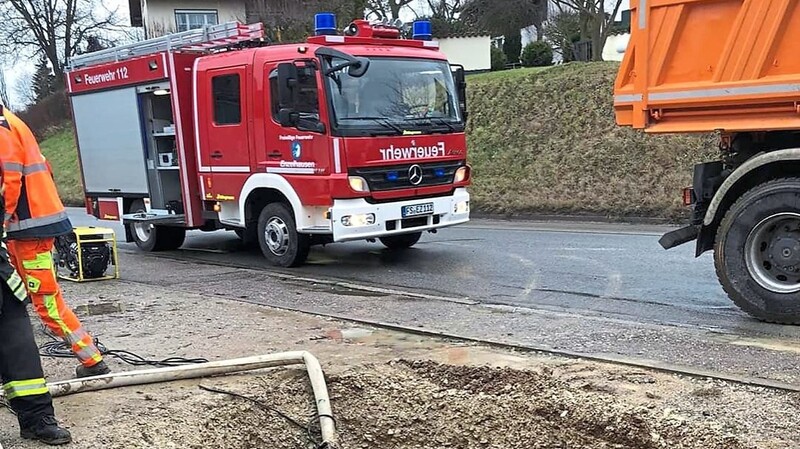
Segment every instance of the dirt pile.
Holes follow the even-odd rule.
[[[385,365],[363,366],[328,378],[343,449],[372,448],[390,449],[491,448],[592,448],[671,448],[737,449],[746,447],[715,422],[693,422],[642,406],[634,407],[606,397],[568,386],[547,372],[442,365],[432,362],[400,362]],[[141,435],[141,440],[127,442],[125,447],[246,448],[286,448],[313,447],[318,434],[312,398],[303,372],[289,369],[235,384],[224,385],[232,380],[212,380],[205,383],[257,398],[265,406],[286,414],[294,423],[278,413],[239,399],[196,390],[169,406],[159,405],[131,431],[131,435]]]

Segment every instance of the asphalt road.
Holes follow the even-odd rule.
[[[477,220],[467,225],[443,230],[435,235],[427,234],[416,248],[400,253],[389,252],[378,243],[355,242],[315,248],[306,266],[292,270],[279,270],[267,265],[258,252],[242,248],[236,236],[229,232],[191,232],[181,253],[193,258],[223,264],[228,262],[315,278],[339,280],[412,292],[525,309],[559,311],[652,324],[664,324],[734,332],[738,334],[800,337],[800,328],[759,323],[739,311],[728,299],[717,282],[710,253],[695,259],[692,244],[665,252],[658,244],[658,237],[669,228],[642,225],[571,223],[523,223]],[[85,215],[82,209],[70,209],[75,225],[108,225]],[[134,245],[121,243],[119,247],[134,250]],[[112,223],[112,227],[122,236],[120,227]]]
[[[782,326],[758,322],[734,307],[717,283],[710,253],[695,260],[692,245],[666,252],[656,243],[667,227],[609,224],[508,222],[476,220],[469,224],[425,236],[417,247],[401,253],[390,252],[377,243],[358,242],[315,248],[306,266],[288,271],[268,266],[258,250],[243,248],[235,234],[227,232],[191,232],[182,250],[160,254],[143,254],[132,244],[121,243],[123,280],[168,286],[185,291],[365,322],[383,324],[473,339],[694,373],[701,376],[722,374],[790,383],[800,390],[800,326]],[[74,224],[112,227],[122,239],[122,227],[88,217],[81,209],[71,209]],[[269,289],[279,285],[294,293],[275,296]]]

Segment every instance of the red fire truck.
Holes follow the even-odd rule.
[[[469,172],[465,139],[466,99],[463,67],[450,65],[428,33],[404,39],[399,28],[359,19],[340,33],[333,27],[318,27],[317,34],[301,44],[267,45],[262,25],[222,24],[74,57],[69,63],[67,75],[88,212],[101,219],[121,221],[126,227],[126,239],[146,251],[179,249],[188,230],[233,230],[246,242],[257,244],[272,264],[287,267],[303,264],[312,245],[359,240],[380,241],[391,250],[412,247],[424,233],[469,221]]]

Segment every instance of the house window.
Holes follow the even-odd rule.
[[[175,13],[176,19],[177,31],[180,32],[201,28],[206,25],[214,25],[218,24],[218,12],[214,10],[176,10]]]
[[[240,77],[238,74],[216,76],[212,80],[212,85],[214,104],[214,120],[217,125],[229,125],[241,123],[241,100]]]

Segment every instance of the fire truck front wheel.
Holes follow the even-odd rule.
[[[282,267],[295,267],[303,264],[307,259],[311,245],[311,239],[309,235],[298,233],[293,213],[290,207],[282,203],[273,203],[267,205],[260,213],[258,224],[258,238],[260,247],[265,257],[271,264]]]
[[[166,251],[174,250],[180,248],[185,241],[186,231],[184,228],[157,226],[146,223],[138,223],[129,225],[136,245],[142,250],[147,252]],[[137,200],[131,206],[130,213],[145,212],[145,206],[143,201]]]
[[[421,231],[416,233],[389,236],[380,238],[381,243],[389,249],[392,250],[401,250],[410,248],[417,244],[422,235]]]

